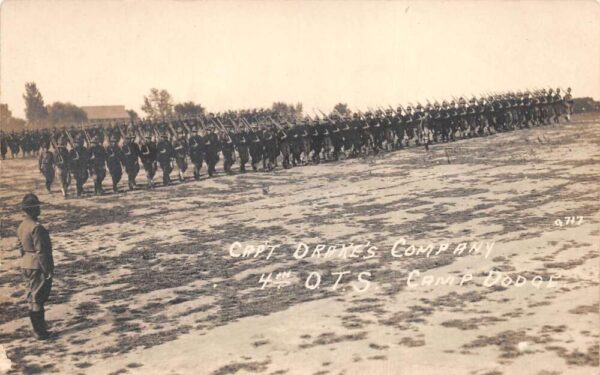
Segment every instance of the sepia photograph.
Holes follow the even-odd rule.
[[[264,0],[3,0],[0,11],[0,375],[32,374],[103,375],[247,375],[597,375],[600,365],[600,3],[595,0],[268,1]]]

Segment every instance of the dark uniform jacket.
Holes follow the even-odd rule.
[[[22,259],[21,260],[21,268],[26,269],[39,269],[46,273],[52,274],[54,270],[54,264],[52,252],[52,247],[48,231],[38,222],[28,217],[18,226],[17,235],[19,240]]]

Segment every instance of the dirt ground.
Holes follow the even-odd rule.
[[[0,342],[12,366],[8,373],[114,374],[494,374],[596,374],[599,363],[599,237],[600,116],[581,115],[570,123],[523,130],[432,146],[430,150],[411,148],[379,156],[264,173],[237,174],[156,189],[63,200],[55,183],[53,195],[46,194],[34,159],[1,161],[0,198],[1,213]],[[46,343],[33,340],[23,297],[24,285],[18,270],[15,230],[21,218],[17,203],[27,191],[35,191],[45,203],[41,219],[51,232],[57,269],[46,317],[56,337]],[[236,240],[245,245],[280,245],[270,256],[233,257],[228,250]],[[528,280],[523,286],[484,283],[490,271]],[[363,244],[359,257],[342,256],[340,244]],[[297,260],[293,255],[299,240],[311,248],[307,256]],[[427,285],[428,275],[438,281],[455,278],[453,285]],[[318,244],[326,245],[320,256],[310,257]],[[463,242],[469,242],[463,254],[452,252]],[[425,251],[409,255],[411,243]],[[483,245],[480,252],[469,252],[474,242]],[[449,250],[437,253],[440,244],[447,244]],[[334,288],[339,272],[348,271]],[[264,289],[260,280],[272,276]],[[393,253],[394,242],[405,240]],[[465,274],[473,279],[460,285]],[[338,247],[327,256],[329,245]],[[369,246],[374,255],[365,257]],[[486,257],[485,244],[492,247]]]

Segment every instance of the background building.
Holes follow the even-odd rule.
[[[129,116],[124,106],[118,105],[112,106],[82,106],[81,108],[87,115],[88,120],[91,125],[96,125],[107,124],[111,122],[129,122]]]

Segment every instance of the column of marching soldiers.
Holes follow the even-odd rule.
[[[58,175],[63,196],[67,196],[70,184],[73,179],[77,196],[83,195],[85,182],[92,177],[95,195],[103,194],[103,183],[108,171],[111,176],[113,192],[117,192],[124,170],[129,190],[137,189],[136,178],[141,168],[145,171],[148,189],[154,188],[158,167],[162,172],[162,185],[171,185],[171,175],[176,166],[179,181],[184,182],[190,160],[194,179],[198,180],[205,164],[209,178],[216,174],[216,166],[222,156],[224,173],[231,174],[237,160],[239,172],[245,173],[247,163],[255,170],[270,171],[277,167],[280,158],[284,169],[298,166],[355,157],[400,149],[412,144],[428,146],[433,143],[444,142],[559,122],[563,115],[568,122],[572,114],[573,102],[570,87],[564,96],[556,89],[502,93],[467,100],[462,97],[448,101],[385,108],[369,109],[365,112],[358,111],[350,115],[337,113],[306,116],[301,119],[280,116],[272,110],[246,110],[175,119],[167,121],[134,121],[130,123],[91,127],[76,127],[5,134],[1,135],[3,160],[9,147],[14,158],[21,147],[24,153],[39,153],[39,169],[46,181],[46,188],[50,193],[54,178]]]

